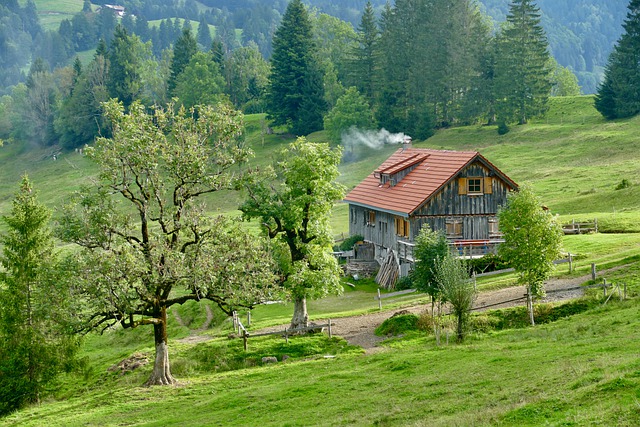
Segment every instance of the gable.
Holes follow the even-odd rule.
[[[487,178],[503,180],[509,189],[516,189],[517,185],[477,152],[473,151],[459,151],[420,149],[409,148],[398,150],[350,192],[345,199],[348,203],[365,207],[372,208],[404,216],[408,216],[425,204],[443,188],[458,177],[463,178],[464,172],[471,165],[477,164],[488,170]],[[488,179],[483,184],[490,184]]]

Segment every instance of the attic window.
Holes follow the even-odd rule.
[[[474,177],[472,178],[468,178],[467,181],[467,194],[471,195],[478,194],[483,194],[483,182],[482,178],[478,177]]]
[[[429,156],[429,154],[419,153],[411,156],[384,168],[374,171],[374,176],[380,180],[380,186],[389,183],[391,187],[396,185],[408,174],[412,171]]]

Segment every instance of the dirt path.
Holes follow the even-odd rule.
[[[346,339],[350,344],[360,346],[368,353],[374,353],[384,349],[377,345],[386,338],[377,336],[373,332],[382,322],[400,310],[396,310],[356,316],[340,318],[333,320],[332,333]],[[481,310],[511,307],[525,304],[525,290],[523,286],[518,286],[498,290],[483,292],[479,294],[474,305],[474,310]],[[544,284],[547,291],[547,297],[542,302],[560,301],[578,298],[584,294],[584,289],[574,289],[591,278],[591,274],[567,279],[552,279]],[[428,304],[401,308],[412,313],[418,314],[430,308]],[[523,298],[518,301],[512,301],[519,298]],[[320,319],[317,323],[323,323]],[[613,270],[600,272],[605,273]],[[510,301],[505,303],[502,301]]]
[[[332,334],[345,338],[350,344],[362,347],[366,353],[374,353],[384,349],[377,345],[386,338],[377,336],[373,332],[382,322],[400,310],[396,310],[332,319]],[[523,286],[517,286],[498,290],[483,292],[479,294],[474,305],[474,310],[483,310],[525,305],[525,290]],[[560,301],[578,298],[583,295],[584,289],[575,289],[590,279],[591,274],[578,277],[566,279],[552,279],[544,284],[547,291],[547,297],[542,302]],[[201,327],[192,331],[190,336],[178,341],[193,344],[210,340],[210,336],[200,334],[207,328],[213,317],[210,309],[207,305],[207,319]],[[430,306],[425,304],[406,307],[400,309],[413,313],[418,314],[430,308]],[[252,332],[270,332],[282,330],[289,325],[281,325]],[[172,313],[180,324],[184,325],[177,311],[172,309]],[[602,274],[615,270],[621,267],[600,272]],[[322,324],[324,320],[316,320],[315,323]]]

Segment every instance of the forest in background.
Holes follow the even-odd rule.
[[[625,15],[626,0],[538,0],[542,15],[542,23],[548,37],[551,53],[558,62],[576,74],[584,94],[595,93],[610,51],[622,32],[621,25]],[[47,32],[37,25],[37,12],[45,12],[45,7],[37,7],[41,1],[7,0],[0,7],[0,83],[0,91],[6,92],[7,87],[25,79],[25,69],[33,57],[40,56],[47,58],[53,67],[68,63],[75,53],[95,48],[98,37],[107,37],[113,20],[108,16],[101,16],[93,27],[79,16],[71,20],[71,28],[65,25]],[[232,48],[252,42],[256,43],[261,53],[268,59],[272,51],[271,40],[287,5],[288,0],[186,0],[178,2],[171,0],[126,0],[98,1],[93,2],[94,7],[104,3],[124,5],[127,11],[145,22],[180,18],[199,22],[203,20],[216,29],[216,34],[230,42]],[[308,0],[304,2],[321,12],[336,17],[356,27],[364,10],[365,0]],[[491,18],[496,28],[504,21],[508,10],[509,0],[478,0],[482,7]],[[158,32],[155,47],[158,53],[174,41],[178,36],[158,27],[158,23],[154,23]],[[379,16],[386,0],[373,0],[372,4]],[[65,38],[65,34],[80,38],[71,44]],[[21,11],[17,11],[19,5],[23,6]],[[237,29],[242,35],[237,37]]]

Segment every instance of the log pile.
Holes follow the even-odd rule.
[[[390,250],[386,258],[382,264],[378,273],[375,280],[378,285],[382,288],[390,290],[395,288],[395,285],[399,276],[399,262],[394,251]]]

